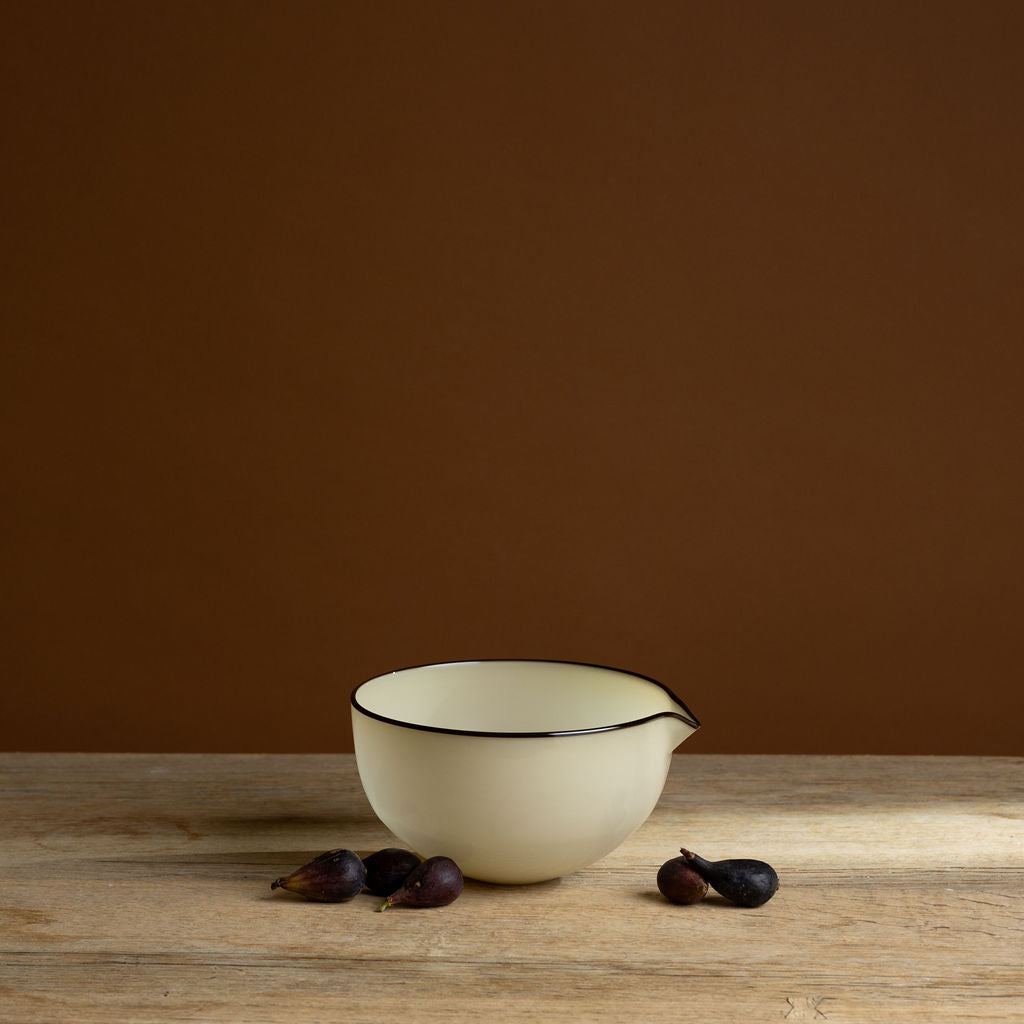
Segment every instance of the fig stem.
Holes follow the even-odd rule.
[[[393,905],[393,901],[391,896],[388,896],[380,906],[378,909],[378,912],[383,912]]]

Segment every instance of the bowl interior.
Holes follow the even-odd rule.
[[[422,728],[489,733],[545,733],[606,728],[664,713],[692,715],[664,686],[641,676],[609,668],[564,662],[505,660],[449,663],[399,670],[362,683],[353,696],[353,704],[370,715]]]

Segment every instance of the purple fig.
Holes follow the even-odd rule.
[[[695,871],[691,868],[684,857],[676,857],[664,863],[657,873],[657,886],[666,899],[673,903],[686,905],[698,903],[708,892],[708,883]]]
[[[345,848],[325,852],[291,874],[277,879],[271,883],[271,889],[282,888],[314,901],[327,902],[343,902],[351,899],[363,889],[366,872],[362,860],[353,852]]]
[[[387,897],[378,910],[383,911],[394,905],[404,905],[414,907],[440,907],[451,903],[461,894],[464,884],[462,872],[454,861],[445,856],[435,856],[424,861],[409,874],[399,889]]]
[[[375,896],[386,897],[392,895],[402,884],[408,876],[421,862],[421,858],[411,851],[397,848],[385,848],[363,859],[366,872],[365,887]]]
[[[774,869],[764,861],[749,859],[734,859],[711,862],[683,848],[681,854],[690,867],[707,882],[718,893],[735,904],[744,907],[759,907],[768,901],[778,889],[779,879]]]

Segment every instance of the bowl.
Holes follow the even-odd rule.
[[[351,693],[352,719],[358,772],[366,795],[377,816],[398,839],[424,857],[444,855],[456,860],[466,876],[487,882],[521,884],[556,878],[588,866],[615,849],[648,818],[663,790],[674,748],[701,726],[691,710],[663,684],[636,673],[585,663],[535,660],[484,660],[425,665],[394,671],[363,682]]]

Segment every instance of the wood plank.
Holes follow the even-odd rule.
[[[500,1012],[501,1019],[728,1021],[736,1019],[946,1021],[1024,1021],[1024,759],[676,756],[664,797],[648,822],[616,852],[585,871],[551,883],[519,888],[469,883],[463,896],[446,909],[377,911],[369,895],[341,905],[316,905],[268,889],[270,880],[325,849],[344,845],[363,853],[394,843],[365,802],[350,755],[36,755],[0,754],[0,1017],[17,1021],[212,1020],[474,1020]],[[682,844],[711,857],[758,856],[777,866],[783,887],[766,907],[746,911],[711,897],[695,907],[671,907],[656,893],[655,873]]]

